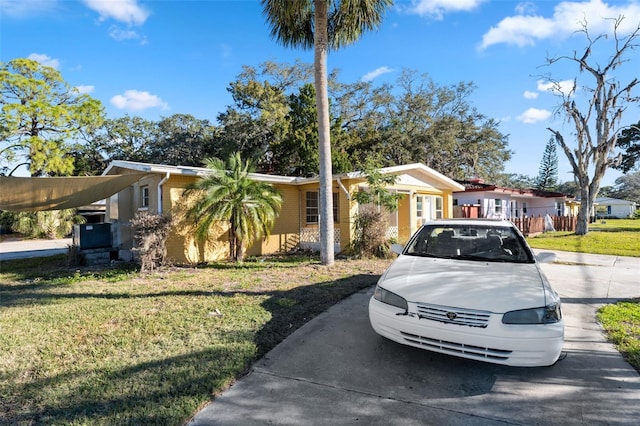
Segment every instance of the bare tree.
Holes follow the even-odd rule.
[[[608,39],[608,34],[601,34],[594,38],[589,33],[586,19],[582,23],[581,33],[586,36],[587,46],[581,54],[575,51],[572,56],[560,56],[547,59],[547,64],[552,65],[561,61],[568,61],[577,64],[581,75],[584,71],[595,80],[595,85],[590,87],[578,87],[578,78],[574,78],[572,90],[563,90],[563,82],[546,77],[556,95],[562,99],[557,112],[566,116],[566,120],[575,127],[575,133],[571,135],[575,140],[575,148],[561,132],[552,128],[548,128],[567,157],[579,187],[581,203],[577,223],[576,234],[583,235],[588,234],[588,222],[592,206],[600,188],[600,184],[608,168],[616,165],[621,159],[613,156],[617,141],[623,114],[629,106],[640,101],[640,97],[632,95],[632,89],[640,83],[637,77],[627,84],[622,84],[615,76],[615,71],[625,63],[630,61],[628,54],[639,46],[640,24],[627,35],[623,35],[622,26],[625,17],[621,16],[612,20],[614,50],[604,66],[600,66],[593,57],[594,48],[598,42]],[[578,94],[585,95],[585,102],[576,101]]]

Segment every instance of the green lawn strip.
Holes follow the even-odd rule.
[[[549,232],[526,238],[531,247],[541,249],[623,256],[640,257],[640,220],[607,220],[606,223],[594,223],[589,226],[590,231],[585,235],[580,236],[570,232]]]
[[[335,266],[327,268],[308,258],[247,262],[242,265],[221,264],[202,268],[178,268],[144,277],[126,267],[101,270],[69,270],[60,256],[36,261],[5,261],[0,264],[0,331],[0,424],[181,424],[215,395],[247,371],[251,364],[300,326],[348,295],[374,284],[389,261],[337,261]]]
[[[604,306],[599,309],[597,316],[605,331],[609,340],[613,342],[624,357],[634,368],[640,372],[640,299],[637,299]]]

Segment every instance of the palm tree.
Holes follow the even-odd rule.
[[[329,48],[336,50],[356,41],[364,31],[379,28],[385,9],[393,4],[392,0],[262,0],[263,10],[271,27],[271,35],[280,43],[286,47],[300,47],[307,49],[314,47],[314,74],[316,93],[316,102],[318,118],[320,173],[320,223],[321,263],[325,265],[334,264],[334,251],[332,183],[330,131],[327,73],[327,56]]]
[[[249,176],[254,169],[250,161],[243,162],[239,153],[230,155],[226,165],[221,159],[209,158],[204,161],[207,168],[211,170],[211,174],[195,182],[187,187],[187,193],[199,191],[201,195],[187,213],[188,217],[196,223],[196,239],[203,242],[207,238],[210,228],[221,221],[229,224],[228,236],[230,251],[230,257],[235,261],[243,261],[245,249],[259,236],[267,237],[279,213],[282,202],[282,197],[277,189],[268,183],[256,181]]]

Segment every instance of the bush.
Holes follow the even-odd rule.
[[[388,225],[384,212],[372,205],[361,206],[361,210],[355,217],[354,223],[355,233],[353,245],[353,249],[356,254],[365,257],[389,258],[391,256],[390,243],[386,236]]]
[[[60,210],[29,212],[2,212],[0,219],[0,228],[10,227],[11,231],[19,233],[28,238],[61,238],[70,235],[74,224],[86,223],[86,219],[82,216],[77,214],[77,209]]]
[[[165,216],[150,214],[146,212],[136,214],[131,222],[134,230],[134,237],[136,246],[133,250],[140,263],[141,268],[141,272],[151,272],[158,268],[164,266],[166,258],[166,241],[168,237],[171,226],[171,218]]]

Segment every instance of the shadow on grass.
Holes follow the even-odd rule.
[[[46,377],[36,373],[26,379],[32,373],[22,372],[21,384],[0,381],[0,392],[3,396],[3,403],[0,409],[0,424],[130,424],[141,425],[152,424],[175,425],[182,424],[217,393],[248,372],[252,364],[301,326],[342,299],[374,284],[379,276],[374,274],[363,274],[282,291],[252,292],[248,290],[221,292],[199,291],[177,291],[137,294],[118,293],[102,294],[85,293],[55,294],[55,285],[35,282],[14,286],[0,285],[0,309],[24,303],[54,303],[59,300],[71,298],[84,298],[127,299],[139,297],[183,296],[187,297],[215,295],[232,298],[239,294],[270,297],[261,304],[270,314],[270,320],[257,330],[230,325],[226,330],[218,331],[206,348],[199,347],[184,355],[162,357],[126,366],[98,366],[84,370],[67,369],[64,373]]]

